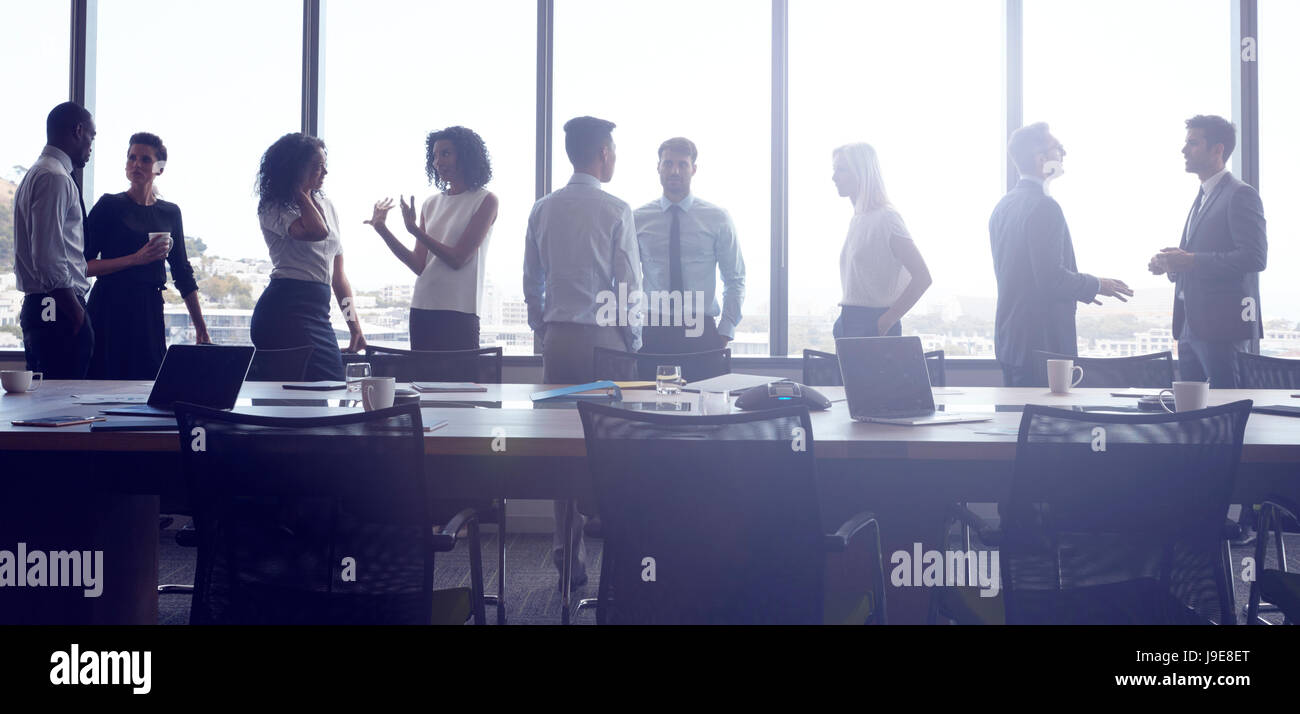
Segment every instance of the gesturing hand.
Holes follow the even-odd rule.
[[[1099,278],[1099,286],[1098,295],[1116,298],[1122,302],[1127,302],[1126,296],[1132,297],[1133,292],[1124,282],[1116,279]],[[1096,304],[1103,304],[1095,298],[1092,302]]]
[[[403,197],[399,195],[399,202],[404,221],[408,231],[415,232],[418,228],[414,206],[415,200],[415,196],[411,196],[411,201],[408,206]]]
[[[377,201],[374,205],[372,218],[363,222],[377,228],[385,225],[388,212],[390,211],[394,204],[391,198],[386,198],[380,201]]]
[[[1148,266],[1148,270],[1155,275],[1161,275],[1166,273],[1167,271],[1162,254],[1157,254],[1150,259]]]

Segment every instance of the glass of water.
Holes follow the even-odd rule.
[[[680,366],[674,365],[658,365],[656,372],[656,394],[661,395],[674,395],[681,391],[681,370]]]
[[[360,399],[360,394],[361,380],[371,376],[371,367],[370,363],[360,362],[358,363],[350,363],[345,365],[345,379],[347,386],[347,391],[350,399]]]

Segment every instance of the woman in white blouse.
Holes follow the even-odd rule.
[[[928,268],[899,215],[890,204],[885,191],[875,149],[865,142],[838,147],[833,153],[833,180],[840,196],[850,198],[854,212],[840,257],[840,271],[842,286],[841,313],[833,328],[834,337],[901,336],[901,319],[916,303],[933,282]]]
[[[492,175],[489,156],[481,137],[470,129],[457,126],[429,133],[426,142],[426,172],[431,183],[441,191],[425,200],[418,223],[416,219],[414,195],[409,205],[400,200],[406,230],[417,240],[411,249],[403,245],[386,226],[386,217],[393,204],[390,198],[377,202],[369,222],[399,260],[418,276],[413,291],[409,322],[411,346],[414,350],[466,350],[479,348],[480,317],[488,241],[499,207],[496,196],[485,188]]]
[[[280,349],[313,345],[304,380],[312,381],[345,379],[340,350],[329,316],[331,288],[338,301],[350,333],[348,352],[357,352],[366,345],[353,304],[353,293],[343,269],[343,252],[335,208],[321,190],[327,173],[325,147],[321,139],[295,132],[281,137],[263,154],[258,182],[260,224],[274,268],[269,283],[255,306],[251,324],[251,338],[257,349]]]

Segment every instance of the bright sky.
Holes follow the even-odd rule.
[[[838,257],[852,208],[830,184],[832,148],[864,140],[878,149],[888,191],[935,274],[934,295],[994,295],[986,219],[1003,190],[1001,1],[798,0],[790,6],[790,312],[826,312],[839,300]],[[414,280],[363,221],[379,197],[431,193],[424,176],[424,136],[429,130],[459,123],[479,131],[492,154],[501,209],[489,252],[488,277],[506,292],[518,292],[525,220],[534,198],[536,9],[534,0],[327,2],[322,135],[331,150],[326,188],[340,212],[349,275],[358,290]],[[1231,114],[1230,0],[1025,0],[1025,121],[1047,120],[1068,151],[1065,176],[1051,185],[1068,219],[1081,268],[1166,297],[1169,284],[1145,273],[1146,258],[1163,246],[1175,244],[1196,189],[1195,178],[1182,172],[1183,120],[1196,113]],[[619,161],[608,190],[636,207],[659,195],[654,150],[667,137],[685,134],[701,147],[695,194],[727,208],[735,218],[748,268],[747,313],[768,301],[770,226],[770,5],[752,0],[663,0],[653,3],[556,0],[554,186],[569,179],[560,127],[571,115],[592,114],[614,121]],[[223,257],[265,257],[252,191],[259,156],[276,137],[299,128],[301,2],[232,0],[215,5],[143,0],[99,2],[95,110],[99,131],[91,176],[94,196],[127,188],[122,173],[127,136],[142,129],[162,135],[172,155],[158,188],[184,210],[186,229]],[[1299,259],[1295,172],[1300,153],[1292,127],[1300,112],[1293,86],[1300,71],[1300,43],[1267,43],[1300,30],[1300,3],[1261,0],[1262,192],[1270,238],[1269,270],[1263,274],[1263,316],[1300,320],[1300,284],[1284,276]],[[11,67],[0,125],[0,176],[38,156],[47,109],[67,97],[67,3],[0,0],[0,65]],[[389,219],[402,236],[397,210]]]

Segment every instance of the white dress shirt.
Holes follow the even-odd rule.
[[[745,289],[745,268],[732,219],[724,209],[688,194],[676,205],[663,196],[637,209],[634,214],[646,293],[671,290],[671,271],[669,246],[672,217],[670,207],[677,205],[681,211],[679,222],[683,291],[703,292],[707,316],[720,318],[717,328],[720,334],[733,339],[742,317],[741,310]],[[716,296],[716,275],[720,270],[724,286],[723,305],[720,309]]]
[[[57,289],[70,288],[83,298],[90,288],[84,251],[83,216],[78,190],[72,175],[73,167],[70,157],[60,149],[47,144],[38,159],[23,178],[14,198],[15,271],[17,289],[27,294],[47,293]]]
[[[884,207],[863,213],[854,213],[840,257],[842,289],[841,305],[880,308],[892,307],[910,282],[911,276],[894,253],[891,244],[894,238],[912,240],[899,214],[891,207]]]
[[[336,211],[328,198],[318,194],[314,197],[321,208],[328,232],[327,238],[319,241],[298,240],[289,236],[289,228],[301,215],[300,207],[269,206],[259,213],[260,224],[274,268],[270,277],[274,279],[293,279],[331,284],[334,257],[343,253]]]
[[[606,320],[598,320],[598,310],[609,295],[620,301],[619,320],[624,339],[632,351],[641,346],[641,316],[621,301],[641,290],[640,260],[632,211],[625,202],[603,191],[597,178],[586,173],[576,173],[565,186],[538,200],[534,205],[529,218],[526,238],[523,286],[530,328],[539,332],[548,321],[598,325],[611,324]],[[625,308],[628,319],[622,320]]]

